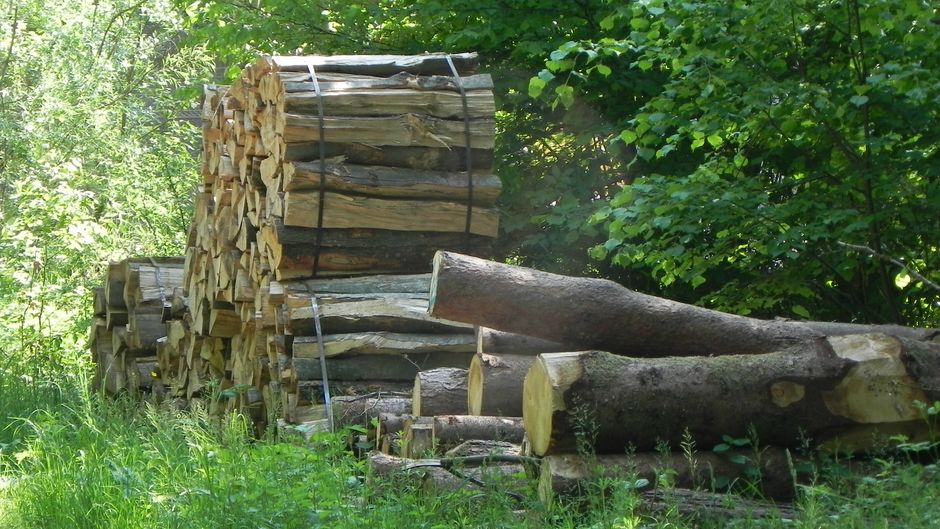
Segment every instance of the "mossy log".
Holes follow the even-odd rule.
[[[601,352],[549,353],[538,356],[524,382],[523,413],[527,434],[534,453],[541,455],[576,451],[578,435],[586,432],[597,453],[622,453],[627,447],[652,451],[661,440],[678,447],[686,430],[701,447],[719,443],[723,435],[743,438],[753,426],[762,445],[799,446],[807,439],[812,443],[864,451],[888,436],[902,433],[915,440],[926,424],[917,403],[940,400],[940,344],[900,339],[881,334],[820,338],[775,353],[695,358],[634,359]]]

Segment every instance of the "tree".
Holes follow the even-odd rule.
[[[83,1],[56,3],[32,0],[11,2],[4,6],[0,23],[0,301],[0,348],[3,352],[0,379],[11,384],[22,379],[9,373],[27,374],[39,397],[80,374],[75,365],[83,350],[89,316],[91,288],[102,281],[107,261],[132,255],[179,254],[184,248],[197,165],[189,151],[198,143],[198,129],[176,117],[193,102],[194,86],[211,71],[211,59],[199,49],[179,47],[178,19],[165,1]]]
[[[657,0],[625,6],[611,2],[597,39],[568,42],[553,52],[545,71],[531,81],[538,88],[550,80],[551,98],[570,106],[569,89],[589,101],[637,97],[636,90],[618,81],[629,71],[667,76],[659,90],[636,109],[608,107],[622,130],[608,142],[635,146],[637,155],[630,168],[641,177],[627,181],[609,201],[601,200],[593,220],[606,226],[609,240],[591,250],[594,257],[651,274],[660,284],[660,293],[733,312],[936,326],[940,319],[937,301],[940,258],[940,163],[936,155],[940,140],[937,104],[940,100],[940,29],[935,8],[925,1],[855,0],[763,2],[665,2]],[[599,91],[596,79],[607,80]]]

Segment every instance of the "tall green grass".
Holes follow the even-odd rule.
[[[880,459],[872,472],[863,476],[820,472],[814,485],[801,488],[799,520],[687,520],[669,512],[652,517],[641,513],[638,497],[628,481],[599,480],[586,500],[578,504],[540,505],[533,490],[524,490],[522,502],[505,494],[506,486],[496,483],[491,487],[428,494],[414,478],[368,479],[365,465],[347,450],[345,434],[323,434],[308,444],[299,439],[252,438],[247,420],[236,415],[219,422],[199,407],[186,411],[140,403],[130,398],[110,400],[78,390],[74,398],[47,402],[31,413],[25,409],[3,429],[18,440],[0,452],[4,485],[0,485],[0,527],[15,529],[108,528],[228,529],[293,528],[414,528],[485,527],[614,528],[618,529],[708,527],[820,528],[932,528],[940,525],[940,473],[935,465],[909,460]]]

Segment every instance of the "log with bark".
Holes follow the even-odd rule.
[[[570,454],[550,455],[542,458],[539,476],[539,498],[548,504],[556,497],[571,497],[585,494],[602,479],[645,480],[657,488],[677,487],[691,489],[721,490],[730,487],[740,490],[758,491],[766,498],[789,501],[794,498],[796,490],[793,480],[794,466],[799,464],[799,460],[780,447],[766,447],[762,449],[734,449],[722,453],[708,452],[696,452],[690,455],[682,452],[641,452],[625,454],[604,454],[589,456]]]
[[[415,376],[412,397],[412,415],[419,416],[430,416],[454,414],[465,415],[467,404],[467,369],[451,367],[421,371]]]
[[[678,447],[686,430],[701,447],[719,443],[724,435],[746,438],[749,426],[754,428],[762,445],[798,446],[807,439],[815,446],[837,446],[844,449],[866,450],[891,435],[904,434],[913,439],[922,439],[926,423],[918,403],[940,400],[940,344],[902,339],[880,334],[840,336],[813,340],[774,353],[700,358],[678,357],[654,359],[627,358],[602,352],[552,353],[540,355],[525,378],[523,408],[527,436],[536,455],[575,451],[580,436],[600,453],[621,453],[629,446],[641,451],[654,449],[661,440]]]
[[[429,308],[431,316],[557,341],[574,350],[598,349],[636,357],[697,356],[764,353],[778,350],[824,335],[813,326],[794,321],[752,319],[702,308],[639,293],[607,280],[563,276],[444,251],[435,254]],[[936,336],[936,331],[925,331],[927,336]],[[824,331],[841,330],[837,327]]]
[[[521,417],[500,417],[457,415],[443,415],[434,417],[432,421],[433,433],[436,444],[441,448],[446,450],[466,441],[472,440],[495,441],[501,441],[516,444],[521,443],[525,433]]]
[[[467,379],[467,406],[469,415],[505,416],[522,417],[523,383],[525,376],[535,359],[535,355],[511,354],[494,355],[477,353],[471,361]]]

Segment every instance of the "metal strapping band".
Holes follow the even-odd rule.
[[[162,282],[160,274],[161,269],[153,257],[148,257],[150,262],[155,269],[155,276],[156,282],[159,292],[162,306],[165,307],[169,306],[166,296],[166,290]]]
[[[467,207],[465,227],[465,251],[469,252],[471,233],[474,188],[473,183],[472,160],[471,133],[470,121],[466,91],[458,72],[449,53],[445,58],[461,96],[464,121],[465,143],[465,165],[468,181],[468,192]]]
[[[325,194],[326,166],[325,123],[323,97],[313,64],[309,63],[307,65],[314,88],[317,99],[317,103],[319,123],[319,140],[320,176],[318,206],[316,242],[314,252],[313,277],[318,276],[321,251],[321,247],[323,239],[323,226]]]
[[[324,401],[328,421],[331,432],[335,430],[334,420],[326,361],[325,346],[323,338],[322,330],[318,305],[315,293],[311,298],[311,305],[313,312],[321,372],[321,379],[323,386]]]

